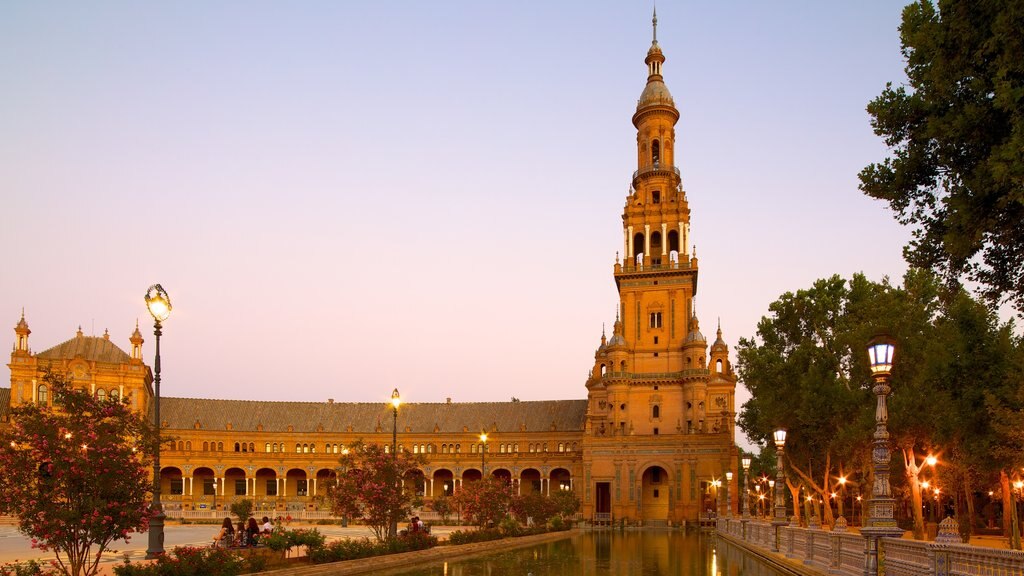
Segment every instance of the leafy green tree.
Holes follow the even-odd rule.
[[[581,504],[579,497],[573,490],[557,490],[550,497],[554,503],[556,512],[564,519],[571,521],[579,511]]]
[[[147,498],[152,487],[150,462],[155,442],[151,426],[123,400],[114,399],[98,400],[86,391],[74,387],[73,378],[50,372],[42,377],[54,392],[54,407],[28,403],[12,409],[10,427],[0,433],[0,468],[3,488],[0,492],[0,514],[17,516],[19,530],[31,538],[33,547],[55,552],[55,567],[62,575],[89,576],[97,574],[102,556],[115,540],[126,540],[134,533],[146,531],[151,513]]]
[[[349,518],[362,518],[371,529],[379,542],[388,540],[389,527],[411,517],[415,492],[403,488],[403,480],[407,474],[421,469],[427,462],[425,456],[400,450],[397,454],[385,453],[383,446],[358,442],[349,447],[339,460],[335,482],[327,484],[325,500],[337,516]]]
[[[904,8],[900,34],[909,85],[893,88],[891,84],[867,106],[876,135],[883,137],[893,156],[860,172],[861,188],[868,196],[887,201],[901,223],[913,226],[913,240],[904,252],[911,265],[935,270],[953,283],[965,278],[978,282],[990,304],[1011,301],[1019,312],[1024,312],[1024,213],[1024,34],[1024,7],[1019,0],[940,0],[937,8],[930,0],[922,0]]]
[[[244,498],[233,502],[232,502],[229,508],[231,513],[237,518],[239,522],[246,522],[252,515],[254,507],[254,501]]]

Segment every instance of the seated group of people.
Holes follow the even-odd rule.
[[[250,517],[247,522],[239,521],[237,528],[233,525],[230,517],[224,518],[220,531],[213,539],[213,547],[254,547],[258,545],[260,537],[271,533],[273,526],[268,517],[264,516],[262,526],[258,525],[255,518]]]

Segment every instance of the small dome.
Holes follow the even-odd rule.
[[[706,338],[698,330],[694,329],[688,334],[687,338],[687,342],[706,342]]]
[[[727,350],[727,346],[722,337],[722,332],[720,326],[717,331],[717,340],[713,343],[712,348],[713,351],[723,351]]]
[[[663,105],[674,106],[674,101],[666,85],[662,80],[651,78],[648,82],[643,91],[638,102],[637,108],[638,110],[646,106],[655,105]]]
[[[624,337],[620,334],[614,334],[608,343],[608,347],[619,345],[625,345],[626,341]]]

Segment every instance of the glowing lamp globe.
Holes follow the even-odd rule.
[[[773,433],[774,441],[777,448],[783,448],[785,444],[787,433],[786,429],[778,429]]]
[[[868,344],[869,365],[873,374],[877,376],[883,376],[888,375],[891,371],[893,366],[896,349],[896,340],[886,334],[882,334],[872,339]]]
[[[160,284],[153,284],[146,292],[145,299],[148,311],[156,321],[161,323],[167,319],[172,307],[168,295]]]

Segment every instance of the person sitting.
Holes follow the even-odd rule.
[[[254,547],[257,545],[260,533],[260,530],[256,520],[254,517],[250,517],[246,528],[247,544],[250,547]]]
[[[240,520],[237,526],[236,531],[236,538],[235,545],[239,547],[243,547],[247,546],[247,542],[248,540],[246,530],[246,526],[244,521]]]
[[[230,518],[226,517],[222,523],[219,533],[213,538],[213,546],[227,548],[233,543],[234,537],[234,529]]]
[[[270,535],[273,530],[273,525],[268,517],[264,516],[262,519],[263,524],[262,525],[262,529],[261,531],[263,535]]]

